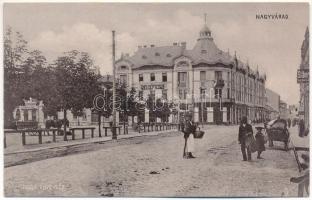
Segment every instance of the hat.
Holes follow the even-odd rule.
[[[242,125],[243,124],[246,124],[247,122],[247,117],[245,116],[243,116],[241,120]]]
[[[261,130],[265,128],[261,127],[255,127],[256,129],[261,131]]]

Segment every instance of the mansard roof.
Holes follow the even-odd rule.
[[[217,64],[222,64],[227,66],[234,65],[234,62],[237,61],[237,68],[248,73],[248,67],[249,69],[249,74],[256,75],[256,71],[252,70],[248,63],[246,64],[240,60],[236,58],[236,53],[233,57],[227,52],[222,51],[217,47],[212,38],[210,29],[205,25],[201,31],[200,30],[199,37],[195,45],[192,49],[186,49],[186,43],[180,43],[182,44],[175,43],[171,46],[164,46],[156,47],[155,45],[145,46],[140,46],[136,52],[131,56],[122,56],[122,58],[117,61],[117,63],[123,60],[125,60],[131,63],[130,67],[134,69],[151,66],[161,66],[170,68],[174,66],[174,63],[177,58],[184,56],[191,60],[192,65],[196,65],[201,63],[205,63],[210,65]]]
[[[151,65],[174,66],[173,65],[174,59],[179,56],[182,55],[182,47],[180,46],[164,46],[160,47],[141,47],[135,52],[133,56],[129,57],[128,60],[134,64],[133,68],[137,68],[142,66]]]
[[[228,65],[232,63],[232,58],[229,53],[226,53],[222,51],[217,47],[213,41],[214,40],[205,39],[207,40],[198,40],[196,44],[192,50],[186,50],[185,52],[185,56],[190,57],[193,61],[194,64],[198,64],[199,62],[203,62],[203,61],[208,64],[212,64],[221,63],[225,65]]]
[[[220,63],[225,65],[229,65],[233,63],[233,59],[230,54],[220,50],[214,43],[213,41],[207,40],[199,40],[196,44],[192,50],[186,50],[185,47],[178,45],[171,46],[153,47],[142,47],[137,50],[134,55],[127,58],[134,66],[131,68],[138,68],[142,66],[148,65],[152,65],[173,66],[174,64],[174,60],[179,57],[185,56],[191,59],[194,65],[201,63],[213,64]]]

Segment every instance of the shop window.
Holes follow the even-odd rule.
[[[162,98],[167,100],[167,91],[168,90],[164,89],[162,91]]]
[[[155,90],[150,90],[150,95],[153,100],[155,100]]]

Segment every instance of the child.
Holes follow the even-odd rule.
[[[261,132],[263,128],[264,127],[256,127],[257,131],[257,132],[255,136],[258,149],[258,154],[257,159],[264,159],[260,156],[263,151],[265,151],[265,147],[264,143],[265,145],[264,136],[262,132]]]

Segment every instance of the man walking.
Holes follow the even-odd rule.
[[[241,150],[243,157],[243,161],[250,161],[251,159],[251,148],[250,144],[246,144],[246,139],[251,136],[251,137],[253,136],[253,132],[252,127],[251,125],[247,123],[247,117],[245,116],[243,117],[242,118],[241,123],[239,127],[239,131],[238,138],[239,143],[241,146]],[[246,149],[247,151],[247,156],[246,153]]]

